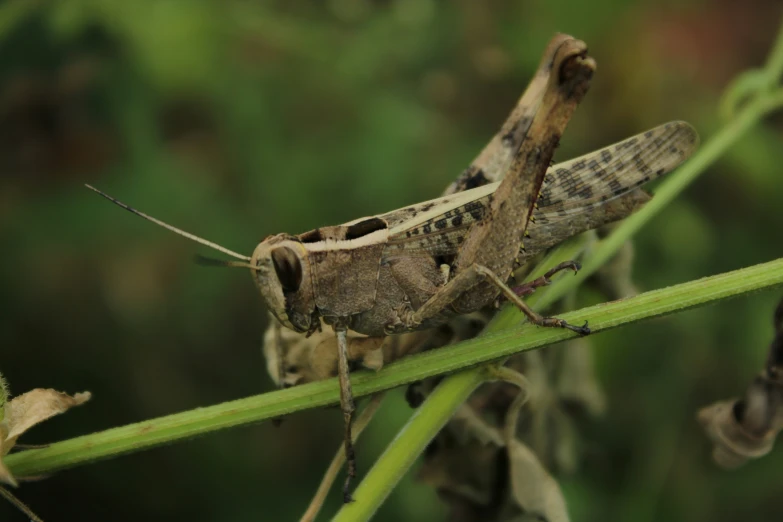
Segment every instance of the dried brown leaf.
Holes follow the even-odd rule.
[[[765,369],[751,382],[742,398],[715,403],[700,410],[697,416],[707,435],[714,443],[713,458],[719,466],[731,469],[740,466],[750,459],[763,457],[771,450],[777,436],[783,429],[783,341],[783,300],[780,301],[773,315],[773,324],[777,332],[770,346]]]
[[[772,446],[770,440],[760,445],[758,441],[749,440],[745,437],[741,426],[737,421],[732,412],[735,400],[728,400],[715,403],[700,410],[697,415],[698,420],[704,428],[707,435],[714,443],[713,458],[718,465],[727,469],[733,469],[742,465],[752,456],[759,457],[769,452]]]
[[[512,440],[508,449],[512,491],[513,497],[526,514],[537,516],[539,520],[545,520],[549,522],[569,522],[565,500],[557,482],[547,471],[530,448],[516,440]]]
[[[12,399],[5,404],[4,411],[5,415],[0,425],[0,481],[16,486],[16,481],[2,461],[2,457],[11,450],[20,436],[35,425],[56,415],[63,413],[72,407],[80,405],[90,399],[90,392],[79,393],[73,396],[51,389],[43,389],[39,388],[30,391]]]
[[[764,456],[771,451],[775,440],[783,425],[783,415],[778,408],[780,397],[767,399],[759,394],[749,407],[748,402],[733,400],[718,402],[701,409],[698,413],[697,418],[708,436],[714,442],[713,458],[718,465],[727,469],[734,469],[744,464],[747,460]],[[765,410],[763,416],[766,420],[762,429],[754,419],[761,409]],[[763,402],[767,403],[760,407],[756,403]],[[749,396],[755,395],[749,392]],[[741,418],[737,417],[740,412]]]

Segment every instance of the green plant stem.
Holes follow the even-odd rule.
[[[4,487],[0,486],[0,496],[6,500],[10,503],[20,511],[32,522],[43,522],[29,507],[20,500]]]
[[[746,71],[737,76],[725,90],[719,105],[719,114],[728,121],[745,101],[754,97],[774,96],[775,91],[780,92],[780,84],[783,79],[783,29],[778,34],[768,57],[765,67],[761,69],[754,69]]]
[[[636,297],[595,306],[559,316],[573,323],[589,318],[592,329],[596,332],[645,318],[663,315],[764,288],[771,288],[783,283],[783,258],[771,262],[642,294]],[[408,437],[398,436],[379,459],[356,490],[354,502],[343,506],[334,519],[338,522],[366,520],[376,511],[396,483],[431,439],[424,439],[423,434],[436,433],[451,417],[461,403],[455,399],[466,399],[484,376],[482,367],[447,378],[436,390],[446,389],[441,393],[433,393],[422,406],[426,414],[415,415],[405,426],[403,433],[410,431],[417,435]],[[526,325],[521,328],[512,328],[464,342],[440,353],[449,352],[449,361],[471,357],[471,364],[502,358],[519,351],[527,350],[533,344],[539,346],[540,337],[565,339],[573,336],[563,330],[540,328]],[[489,345],[483,345],[484,340],[489,341]]]
[[[440,411],[443,407],[453,412],[464,403],[475,389],[488,378],[482,368],[459,373],[437,387],[430,396],[433,400],[427,400],[416,411],[371,470],[372,475],[384,480],[370,480],[370,475],[362,481],[354,493],[355,502],[344,505],[334,520],[339,521],[368,520],[419,456],[419,452],[410,451],[410,448],[424,448],[444,426],[451,416],[443,416]],[[364,502],[363,499],[373,499],[377,502]]]
[[[297,411],[339,403],[339,387],[336,378],[167,416],[54,443],[45,448],[28,450],[6,456],[5,462],[15,475],[21,477],[39,475],[101,459],[154,447],[226,428],[258,422]],[[453,372],[504,358],[516,353],[537,348],[573,337],[573,333],[562,329],[537,327],[529,323],[463,342],[443,350],[434,350],[400,360],[377,372],[358,372],[351,377],[355,397],[365,396],[437,375]],[[783,259],[650,292],[625,300],[599,305],[562,315],[564,319],[574,323],[590,318],[591,328],[596,332],[705,304],[783,283]],[[460,396],[469,394],[472,377],[450,378],[458,384],[449,384],[449,390],[464,389]],[[426,417],[433,424],[419,433],[431,432],[435,425],[441,426],[451,415],[441,412],[439,421]],[[450,408],[454,403],[450,402],[433,406],[437,411]],[[420,451],[411,451],[413,459]]]

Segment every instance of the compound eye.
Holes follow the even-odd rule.
[[[302,267],[300,262],[294,251],[287,247],[280,247],[272,251],[271,255],[276,274],[285,292],[296,292],[302,284]]]

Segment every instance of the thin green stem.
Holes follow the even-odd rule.
[[[14,506],[26,516],[32,522],[43,522],[29,507],[4,487],[0,486],[0,497],[4,498],[10,503]]]
[[[101,459],[154,447],[226,428],[258,422],[294,412],[339,403],[339,387],[336,378],[317,382],[167,416],[58,442],[41,449],[28,450],[6,456],[5,462],[15,475],[21,477],[39,475]],[[362,371],[352,375],[353,392],[357,398],[441,374],[454,372],[504,358],[516,353],[537,348],[574,337],[574,333],[562,329],[546,328],[526,324],[476,338],[442,350],[434,350],[400,360],[377,372]],[[783,284],[783,259],[643,294],[630,299],[595,306],[562,315],[562,318],[574,323],[590,319],[591,328],[596,332],[702,305],[749,292]],[[449,390],[463,389],[459,396],[468,396],[474,377],[449,378],[462,385],[449,384]],[[430,432],[434,425],[441,426],[452,414],[441,411],[440,420],[420,433]],[[453,411],[452,402],[437,404],[436,410]],[[413,459],[420,452],[412,451]]]
[[[521,373],[506,366],[492,365],[487,367],[488,375],[491,379],[503,381],[517,386],[519,390],[517,395],[507,410],[504,423],[503,436],[506,445],[510,447],[512,441],[516,436],[519,414],[525,403],[529,400],[531,389],[528,379]]]
[[[724,119],[730,120],[746,100],[758,99],[768,96],[774,96],[773,92],[778,91],[783,80],[783,31],[779,31],[775,41],[770,51],[764,68],[748,70],[735,77],[726,89],[719,105],[719,113]]]
[[[419,452],[410,451],[410,448],[424,448],[444,426],[451,416],[445,416],[440,413],[443,408],[454,411],[467,400],[470,395],[486,378],[482,368],[459,373],[437,387],[428,400],[419,407],[405,426],[398,434],[381,457],[372,468],[371,473],[363,480],[354,493],[355,502],[344,505],[334,520],[341,521],[368,520],[373,514],[418,457]],[[383,477],[383,480],[375,480],[370,477]],[[365,502],[364,499],[373,499],[373,502]]]
[[[354,502],[343,506],[334,519],[339,522],[368,520],[383,502],[390,491],[429,442],[422,434],[435,434],[450,418],[462,402],[463,398],[467,398],[481,380],[492,377],[484,374],[484,368],[476,368],[447,378],[424,403],[421,411],[406,424],[403,433],[413,430],[417,437],[397,437],[378,460],[357,489]],[[721,299],[783,284],[783,258],[771,262],[642,294],[636,297],[595,306],[559,316],[573,323],[589,318],[592,330],[597,332],[646,318],[662,315],[706,304]],[[448,367],[451,362],[466,362],[469,357],[471,365],[505,357],[537,346],[541,338],[563,340],[574,336],[564,330],[543,328],[526,325],[520,328],[510,328],[461,343],[446,350],[429,352],[431,356],[446,355],[442,363]],[[420,355],[417,362],[423,359]]]
[[[311,522],[315,520],[323,506],[329,492],[341,469],[346,460],[344,448],[341,444],[325,473],[321,482],[307,509],[299,522]],[[377,412],[386,394],[380,393],[371,397],[369,402],[355,419],[352,428],[352,440],[355,445],[358,438]]]

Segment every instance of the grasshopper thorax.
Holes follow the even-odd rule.
[[[309,260],[306,250],[302,243],[286,234],[278,234],[267,238],[258,245],[252,254],[250,262],[252,277],[261,295],[269,309],[282,324],[296,332],[306,332],[310,330],[315,308]]]

